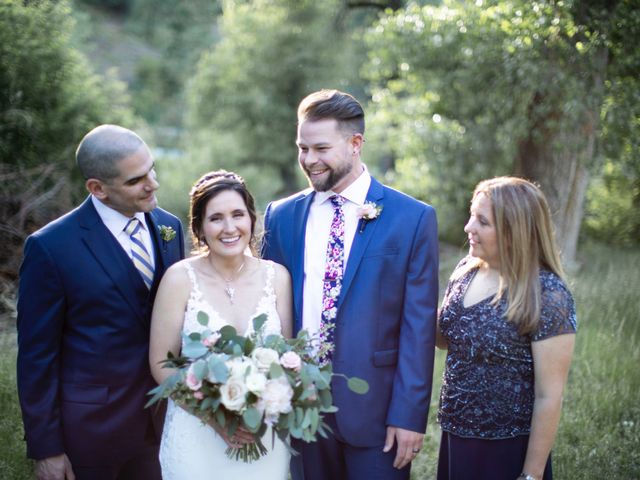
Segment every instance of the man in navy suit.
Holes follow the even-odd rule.
[[[158,452],[164,412],[145,409],[146,393],[155,386],[149,370],[148,351],[150,314],[157,286],[163,273],[170,265],[184,257],[182,226],[178,218],[158,208],[155,193],[158,187],[152,154],[144,141],[132,131],[115,125],[102,125],[92,130],[83,138],[76,152],[76,159],[90,195],[80,206],[31,235],[26,241],[18,294],[18,389],[23,416],[28,457],[36,460],[36,475],[41,480],[161,479]],[[137,227],[135,232],[125,230],[130,221]]]
[[[302,467],[293,459],[292,470],[295,479],[368,479],[408,479],[411,462],[422,447],[431,391],[438,289],[438,250],[436,217],[434,208],[381,184],[371,177],[360,158],[364,139],[364,111],[354,97],[335,90],[321,90],[303,99],[298,109],[297,145],[299,164],[310,181],[311,188],[268,206],[265,216],[264,256],[286,266],[292,275],[296,326],[325,337],[321,323],[326,307],[323,285],[332,278],[331,269],[326,267],[327,243],[332,236],[336,208],[332,197],[338,193],[343,200],[344,260],[335,308],[333,334],[320,349],[331,352],[334,372],[364,378],[371,388],[365,396],[352,393],[340,377],[333,382],[334,402],[339,409],[336,414],[326,416],[334,434],[315,443],[296,445],[302,452]]]

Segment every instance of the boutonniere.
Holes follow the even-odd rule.
[[[164,242],[168,242],[174,239],[176,235],[176,231],[170,226],[163,225],[159,225],[158,227],[160,235],[160,236]]]
[[[360,225],[359,232],[362,233],[365,227],[368,222],[376,219],[381,213],[383,209],[383,205],[378,205],[374,202],[365,202],[363,206],[358,207],[357,211],[357,215],[360,220]]]

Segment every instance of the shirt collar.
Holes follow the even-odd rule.
[[[365,202],[366,198],[371,182],[371,177],[365,164],[363,164],[363,170],[356,180],[343,190],[339,195],[358,206],[362,206]],[[338,194],[330,190],[323,192],[316,192],[314,201],[319,204],[321,204],[328,200],[330,197]]]
[[[93,195],[91,195],[92,202],[99,216],[107,228],[116,236],[124,230],[130,219],[124,215],[103,203]],[[141,222],[142,228],[147,229],[144,213],[140,212],[136,212],[133,216]]]

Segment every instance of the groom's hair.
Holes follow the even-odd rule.
[[[85,179],[95,178],[104,181],[109,181],[119,175],[118,162],[130,155],[135,154],[142,146],[146,147],[145,142],[134,132],[121,126],[105,124],[97,127],[86,134],[80,143],[76,151],[76,162]]]
[[[335,119],[338,123],[338,128],[343,132],[350,135],[355,133],[364,134],[365,128],[365,117],[363,108],[360,104],[352,95],[333,89],[332,90],[324,89],[313,93],[304,98],[299,105],[297,113],[298,117],[298,125],[305,121],[316,121],[326,119]]]

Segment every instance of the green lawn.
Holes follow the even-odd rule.
[[[638,371],[640,360],[640,250],[620,250],[591,244],[581,248],[580,257],[584,267],[569,280],[576,299],[579,327],[575,356],[566,392],[561,423],[554,453],[554,477],[559,480],[588,479],[633,480],[640,478],[640,375]],[[0,325],[0,412],[0,478],[13,480],[30,479],[31,468],[25,457],[21,422],[15,389],[15,338],[13,320]],[[445,353],[437,351],[430,419],[424,448],[414,463],[412,480],[434,479],[440,431],[434,420]],[[444,283],[462,253],[452,249],[444,253],[441,262],[441,283]]]

